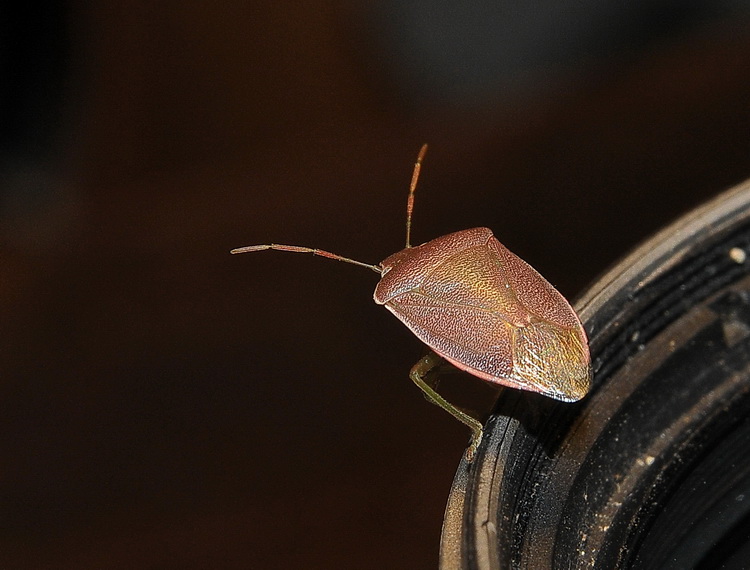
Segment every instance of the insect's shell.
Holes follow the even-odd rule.
[[[384,305],[425,343],[438,354],[461,369],[490,382],[541,393],[559,400],[574,401],[583,397],[591,386],[590,357],[586,335],[578,317],[564,297],[534,269],[502,245],[487,228],[474,228],[446,235],[419,246],[408,248],[390,256],[381,263],[383,272],[374,294],[375,303]]]

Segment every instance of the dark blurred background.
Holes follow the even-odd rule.
[[[484,225],[571,298],[643,238],[684,212],[750,175],[750,3],[739,1],[604,1],[476,2],[464,7],[455,2],[191,2],[10,0],[0,10],[0,568],[435,568],[445,499],[469,432],[423,399],[406,374],[425,350],[409,331],[370,298],[378,277],[367,270],[306,256],[268,252],[234,258],[229,248],[268,241],[317,246],[374,264],[403,247],[406,191],[415,155],[423,142],[431,143],[418,193],[413,236],[417,243],[460,229]]]

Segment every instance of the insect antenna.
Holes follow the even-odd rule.
[[[252,252],[272,249],[273,250],[301,253],[308,253],[319,256],[360,266],[368,268],[382,275],[383,271],[379,265],[375,265],[369,264],[348,258],[326,251],[319,249],[299,246],[276,244],[264,244],[260,245],[252,245],[234,249],[229,252],[232,254],[236,254]]]
[[[414,195],[421,168],[421,165],[427,150],[428,145],[424,143],[420,150],[414,166],[407,202],[406,236],[406,248],[410,248],[412,216],[414,205]]]

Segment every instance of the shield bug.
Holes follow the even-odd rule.
[[[451,404],[436,391],[433,378],[443,360],[490,383],[537,392],[561,401],[577,401],[588,393],[591,378],[589,349],[585,332],[578,317],[566,299],[534,269],[502,245],[488,228],[476,228],[455,232],[412,247],[410,243],[415,190],[427,145],[423,145],[414,166],[407,202],[406,247],[378,264],[368,264],[315,248],[275,244],[254,245],[231,250],[235,254],[271,249],[283,251],[312,254],[369,268],[382,276],[374,291],[375,302],[386,307],[433,351],[411,368],[410,377],[421,388],[428,399],[446,410],[472,430],[472,438],[466,457],[471,461],[482,436],[482,425],[480,421]]]

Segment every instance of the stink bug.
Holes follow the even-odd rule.
[[[487,228],[476,228],[455,232],[414,247],[410,245],[411,223],[416,185],[427,145],[421,148],[414,167],[407,202],[406,247],[375,266],[325,251],[307,247],[274,244],[254,245],[231,250],[233,254],[271,249],[312,254],[369,268],[382,276],[374,292],[375,302],[386,307],[433,351],[411,368],[410,377],[423,391],[428,399],[446,410],[472,430],[472,438],[466,457],[471,461],[482,436],[482,423],[451,404],[437,392],[430,378],[444,359],[458,368],[489,382],[540,393],[558,400],[575,401],[585,396],[589,389],[591,377],[587,337],[578,317],[565,298],[534,269],[502,245]]]

